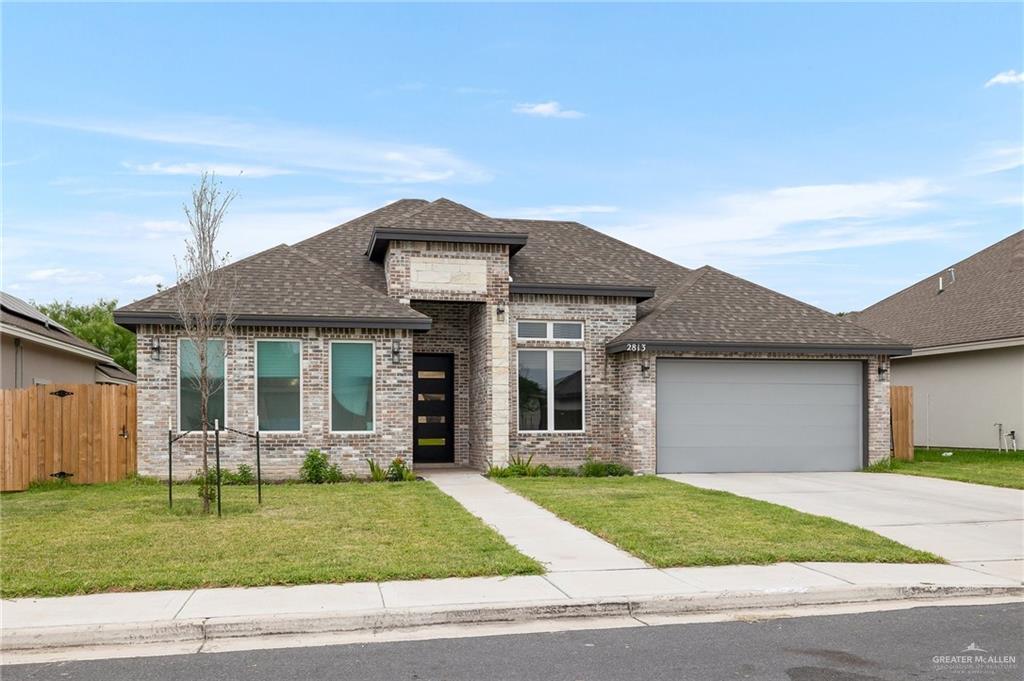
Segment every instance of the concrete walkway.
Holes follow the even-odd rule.
[[[650,568],[645,562],[586,531],[559,518],[552,513],[483,476],[477,471],[449,468],[418,470],[423,476],[496,531],[523,553],[543,564],[548,572],[623,570]]]
[[[719,490],[791,507],[803,512],[829,517],[867,529],[911,547],[936,554],[959,566],[1010,579],[1019,583],[1024,576],[1024,491],[912,475],[843,472],[839,473],[782,473],[662,474],[665,478],[700,487]]]
[[[139,643],[173,643],[278,635],[377,630],[445,624],[528,621],[561,617],[662,615],[837,603],[857,603],[954,596],[1003,596],[1019,598],[1024,591],[1019,582],[951,565],[908,565],[821,563],[771,565],[560,572],[539,576],[456,578],[432,580],[119,593],[49,598],[2,600],[2,650],[32,650]]]

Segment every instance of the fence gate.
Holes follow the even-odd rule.
[[[893,455],[896,459],[912,461],[914,456],[913,439],[914,434],[913,413],[913,386],[891,386],[890,392],[891,426]]]
[[[134,385],[51,384],[22,389],[2,390],[0,396],[0,491],[26,490],[30,482],[65,477],[74,483],[110,482],[126,478],[136,472],[136,389]]]

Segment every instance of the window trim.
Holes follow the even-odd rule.
[[[304,422],[304,379],[302,367],[303,353],[303,343],[301,338],[257,338],[253,338],[253,356],[254,390],[253,401],[254,411],[254,427],[257,432],[271,434],[303,434]],[[258,359],[259,345],[263,342],[299,343],[299,430],[264,430],[260,428],[258,406],[259,388]]]
[[[376,340],[339,339],[329,341],[328,360],[327,410],[329,422],[329,433],[340,435],[375,435],[377,423],[377,402],[378,396],[376,367],[377,363]],[[373,390],[373,397],[371,405],[372,410],[371,417],[373,428],[369,430],[352,431],[348,430],[334,430],[333,423],[332,393],[333,389],[333,348],[335,344],[369,344],[371,348],[371,383]]]
[[[584,348],[519,347],[516,351],[516,415],[517,433],[525,435],[545,435],[578,434],[586,433],[586,399],[587,395],[586,378],[586,352]],[[547,415],[548,429],[522,429],[519,414],[519,390],[518,383],[520,356],[521,352],[545,352],[547,356],[546,367],[546,379],[548,386]],[[577,430],[561,429],[555,429],[554,410],[555,403],[553,389],[554,377],[554,367],[553,356],[555,352],[578,353],[581,357],[581,414],[582,428]]]
[[[518,341],[531,342],[561,342],[579,344],[585,342],[585,321],[576,319],[553,319],[545,320],[524,318],[516,320],[516,337]],[[555,323],[564,324],[578,324],[580,328],[580,338],[555,338],[553,328]],[[519,325],[522,323],[533,323],[545,325],[545,337],[524,337],[519,334]]]
[[[192,339],[182,336],[178,336],[176,346],[175,368],[176,386],[176,421],[175,426],[177,434],[183,434],[187,432],[198,432],[196,431],[184,431],[181,427],[181,361],[182,353],[181,349],[183,341],[192,342]],[[223,380],[224,406],[224,422],[220,424],[223,431],[227,426],[229,401],[228,403],[228,347],[226,339],[222,337],[207,338],[208,341],[221,341],[224,345],[224,375]]]

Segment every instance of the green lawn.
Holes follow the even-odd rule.
[[[769,563],[791,561],[897,562],[943,562],[939,557],[909,548],[871,532],[832,519],[802,513],[792,509],[723,492],[707,490],[651,476],[614,478],[506,478],[498,482],[543,506],[559,516],[607,540],[657,567]]]
[[[989,450],[980,450],[941,448],[916,448],[913,462],[893,460],[887,464],[873,466],[867,470],[874,472],[888,472],[933,477],[994,486],[1024,489],[1024,452],[1000,452]],[[954,456],[944,457],[942,452],[952,451]]]
[[[264,486],[263,507],[255,506],[255,487],[224,487],[223,519],[200,515],[196,485],[176,485],[174,511],[167,509],[166,486],[145,480],[110,484],[38,488],[2,496],[2,533],[0,537],[0,593],[4,597],[220,586],[246,586],[542,573],[542,567],[510,546],[501,537],[428,482],[314,485],[293,484]]]

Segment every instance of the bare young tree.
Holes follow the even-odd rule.
[[[236,196],[234,191],[223,191],[215,175],[204,172],[198,185],[193,189],[190,203],[184,204],[184,211],[190,226],[190,235],[185,244],[185,253],[181,261],[175,260],[177,274],[176,278],[175,299],[177,314],[184,335],[193,345],[197,356],[198,374],[193,379],[200,403],[200,423],[202,435],[202,481],[200,492],[205,513],[210,513],[210,502],[214,494],[209,484],[209,468],[208,461],[210,432],[209,408],[210,396],[223,389],[223,384],[211,385],[209,371],[211,360],[209,340],[223,338],[222,352],[227,353],[233,320],[235,288],[233,279],[220,270],[228,261],[228,255],[217,251],[217,241],[227,209]]]

